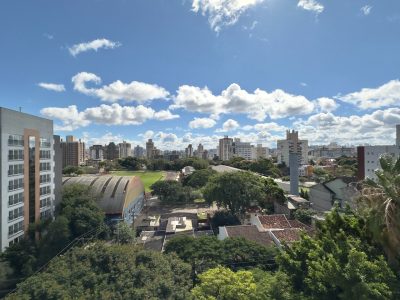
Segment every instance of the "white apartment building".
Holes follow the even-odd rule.
[[[241,157],[246,159],[249,160],[254,160],[257,158],[256,154],[257,156],[256,148],[253,146],[248,142],[241,142],[239,138],[235,138],[233,144],[233,156],[237,157]]]
[[[308,140],[299,140],[298,133],[297,131],[292,130],[292,133],[288,130],[286,133],[286,140],[277,140],[277,155],[278,163],[284,162],[289,167],[289,154],[290,152],[299,154],[299,165],[308,164]]]
[[[129,156],[131,156],[132,152],[131,148],[131,144],[126,142],[127,141],[123,141],[123,142],[118,144],[119,152],[119,157],[121,158],[125,158]]]
[[[361,180],[368,178],[375,180],[376,178],[375,171],[380,168],[379,158],[385,154],[391,155],[393,158],[397,159],[400,155],[400,125],[396,125],[396,145],[387,145],[365,146],[361,146],[357,147],[358,169],[358,179]]]
[[[1,197],[0,224],[0,250],[2,251],[11,244],[19,241],[27,231],[30,223],[38,222],[43,218],[53,217],[55,196],[55,174],[53,128],[53,121],[0,107],[0,144],[1,148],[0,163],[0,179],[1,183],[0,190]]]

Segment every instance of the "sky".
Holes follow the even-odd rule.
[[[310,145],[319,145],[334,142],[345,145],[376,144],[395,144],[395,124],[400,124],[400,2],[396,0],[200,0],[1,0],[0,8],[0,106],[22,111],[54,120],[55,133],[62,136],[73,135],[91,144],[126,141],[143,146],[147,138],[153,138],[157,147],[164,149],[183,149],[189,144],[202,143],[207,148],[216,148],[217,140],[225,135],[274,148],[277,140],[284,138],[287,129],[298,129],[300,138],[309,140]]]

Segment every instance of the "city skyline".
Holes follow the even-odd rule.
[[[399,34],[400,11],[394,0],[383,3],[376,1],[297,1],[283,0],[221,1],[222,8],[213,0],[173,1],[159,0],[154,2],[98,1],[81,2],[72,0],[68,5],[46,1],[38,3],[6,1],[0,5],[0,32],[4,45],[1,58],[0,99],[2,106],[54,120],[56,135],[74,135],[90,145],[124,141],[143,146],[150,137],[159,149],[184,149],[189,144],[203,144],[205,149],[214,148],[225,134],[239,139],[275,149],[277,140],[284,138],[287,129],[295,129],[301,138],[309,140],[309,145],[326,144],[335,141],[341,144],[387,144],[395,140],[394,125],[400,123],[400,84],[398,70],[400,59],[397,54],[400,44],[396,38]]]

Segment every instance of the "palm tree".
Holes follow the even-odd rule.
[[[368,228],[372,234],[374,239],[382,245],[390,263],[395,266],[399,267],[400,263],[400,158],[395,161],[391,155],[382,155],[380,159],[381,170],[374,171],[377,177],[376,181],[368,179],[362,184],[361,196],[357,204],[365,218]]]

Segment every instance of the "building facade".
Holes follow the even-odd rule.
[[[146,143],[146,158],[149,159],[154,158],[154,148],[155,150],[154,141],[153,143],[152,139],[148,139],[148,141]]]
[[[66,140],[65,141],[61,141],[62,157],[62,168],[65,168],[67,166],[79,166],[84,164],[85,162],[85,143],[80,140],[75,140],[77,139],[73,136],[66,136]]]
[[[396,159],[400,157],[400,125],[396,125],[396,141],[395,145],[387,145],[365,146],[361,146],[357,147],[358,172],[357,177],[360,181],[361,180],[369,178],[376,181],[375,171],[380,168],[379,158],[383,155],[389,155]]]
[[[27,232],[30,223],[35,223],[45,218],[52,217],[54,212],[55,190],[54,182],[57,181],[54,171],[55,167],[54,156],[53,121],[4,108],[0,108],[0,140],[1,152],[0,163],[0,178],[1,182],[0,191],[1,196],[0,227],[0,247],[2,251],[11,244],[19,241]]]
[[[120,156],[119,148],[114,142],[110,142],[107,146],[105,146],[106,159],[109,160],[115,160],[121,157]]]
[[[89,148],[90,152],[90,157],[92,160],[97,162],[102,161],[105,159],[105,153],[103,145],[93,145]]]
[[[233,152],[233,139],[228,137],[229,136],[225,136],[224,138],[219,140],[218,153],[219,151],[219,159],[224,161],[232,158],[234,153]]]
[[[298,132],[293,130],[290,133],[289,129],[286,133],[286,140],[277,140],[277,155],[278,163],[285,163],[289,167],[289,153],[299,153],[299,165],[308,164],[308,140],[300,140],[298,136]]]
[[[240,138],[235,138],[233,144],[232,143],[233,151],[233,156],[236,157],[241,157],[246,159],[247,160],[254,160],[257,158],[256,155],[256,148],[253,146],[248,142],[241,142]]]
[[[118,145],[119,149],[119,157],[121,158],[125,158],[132,155],[131,144],[126,142],[127,141],[123,141],[123,143],[119,143]]]
[[[193,157],[193,148],[192,144],[189,144],[187,148],[185,148],[185,154],[186,158]]]
[[[134,146],[133,152],[133,156],[137,158],[143,158],[145,155],[145,149],[142,147],[138,145],[135,148]]]

